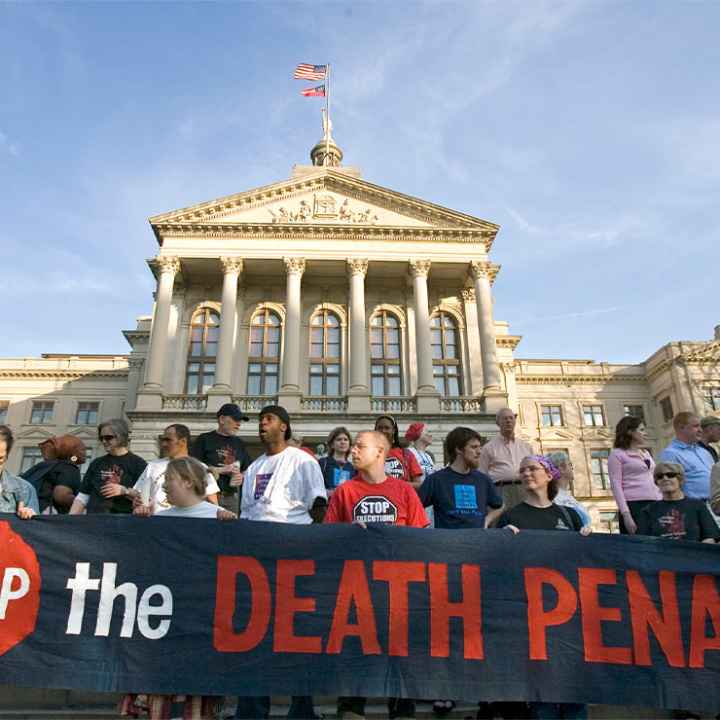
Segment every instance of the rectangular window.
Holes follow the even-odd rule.
[[[39,447],[34,446],[32,447],[27,447],[23,448],[22,455],[20,473],[24,472],[42,460],[42,455]]]
[[[706,387],[704,393],[704,400],[706,408],[708,411],[712,412],[720,410],[720,387]]]
[[[660,400],[660,405],[664,423],[665,422],[670,422],[674,416],[674,412],[672,402],[670,397],[666,397]]]
[[[563,425],[562,406],[558,405],[543,405],[541,408],[541,421],[543,427],[555,427]]]
[[[86,447],[86,457],[85,462],[81,467],[80,465],[80,470],[81,476],[85,476],[84,475],[89,465],[93,458],[95,452],[93,448]]]
[[[608,491],[609,486],[608,463],[609,450],[604,449],[602,450],[595,450],[591,451],[591,462],[592,484],[592,489],[599,493]]]
[[[624,404],[624,416],[634,417],[640,420],[644,423],[645,422],[644,409],[642,405],[628,404]]]
[[[76,415],[75,424],[82,425],[96,425],[98,421],[99,406],[99,402],[79,402]]]
[[[599,531],[602,532],[615,534],[619,533],[619,528],[618,513],[614,511],[603,511],[599,513],[600,526]]]
[[[32,405],[30,424],[49,424],[53,422],[54,401],[34,401]]]
[[[7,414],[9,406],[9,401],[0,401],[0,424],[5,424],[7,421]]]
[[[583,405],[583,411],[584,425],[592,427],[600,427],[605,425],[603,406],[601,405]]]

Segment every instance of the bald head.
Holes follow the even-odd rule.
[[[380,473],[384,476],[384,465],[386,456],[390,449],[390,443],[387,438],[382,432],[376,431],[365,431],[358,433],[354,444],[351,449],[351,454],[353,465],[359,472]]]
[[[501,408],[496,414],[496,423],[500,430],[502,435],[509,438],[514,436],[516,421],[516,417],[514,411],[509,408]]]

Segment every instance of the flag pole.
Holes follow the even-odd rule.
[[[327,62],[326,69],[327,67],[326,76],[326,122],[325,145],[325,155],[324,164],[329,166],[329,151],[330,121],[330,64]]]

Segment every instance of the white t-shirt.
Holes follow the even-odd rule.
[[[194,505],[186,507],[171,506],[167,509],[156,511],[155,514],[165,517],[204,518],[209,518],[216,519],[220,507],[207,501],[200,501]]]
[[[422,480],[434,472],[434,464],[431,456],[426,451],[422,451],[411,445],[408,449],[415,457],[423,472]]]
[[[134,485],[134,489],[141,493],[143,505],[154,503],[154,514],[166,510],[172,507],[168,501],[163,487],[166,471],[170,458],[162,458],[148,463],[145,469]],[[206,496],[221,492],[213,475],[208,472],[206,477],[207,483]]]
[[[243,519],[298,524],[309,524],[313,521],[309,513],[317,497],[327,498],[322,472],[318,462],[306,452],[294,447],[288,447],[281,452],[270,456],[263,454],[252,463],[246,471],[242,488],[241,513]]]

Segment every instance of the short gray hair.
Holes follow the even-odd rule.
[[[512,417],[516,417],[516,414],[511,408],[507,407],[503,407],[505,408],[500,408],[496,413],[495,418],[496,424],[498,424],[500,419],[500,414],[505,412],[509,412],[514,416]]]
[[[118,442],[121,446],[129,446],[130,430],[127,421],[121,418],[113,418],[101,422],[98,426],[98,437],[101,437],[103,427],[110,427],[117,438]]]
[[[547,455],[548,459],[557,467],[559,467],[562,465],[566,465],[569,463],[570,459],[567,453],[563,451],[555,451]]]

